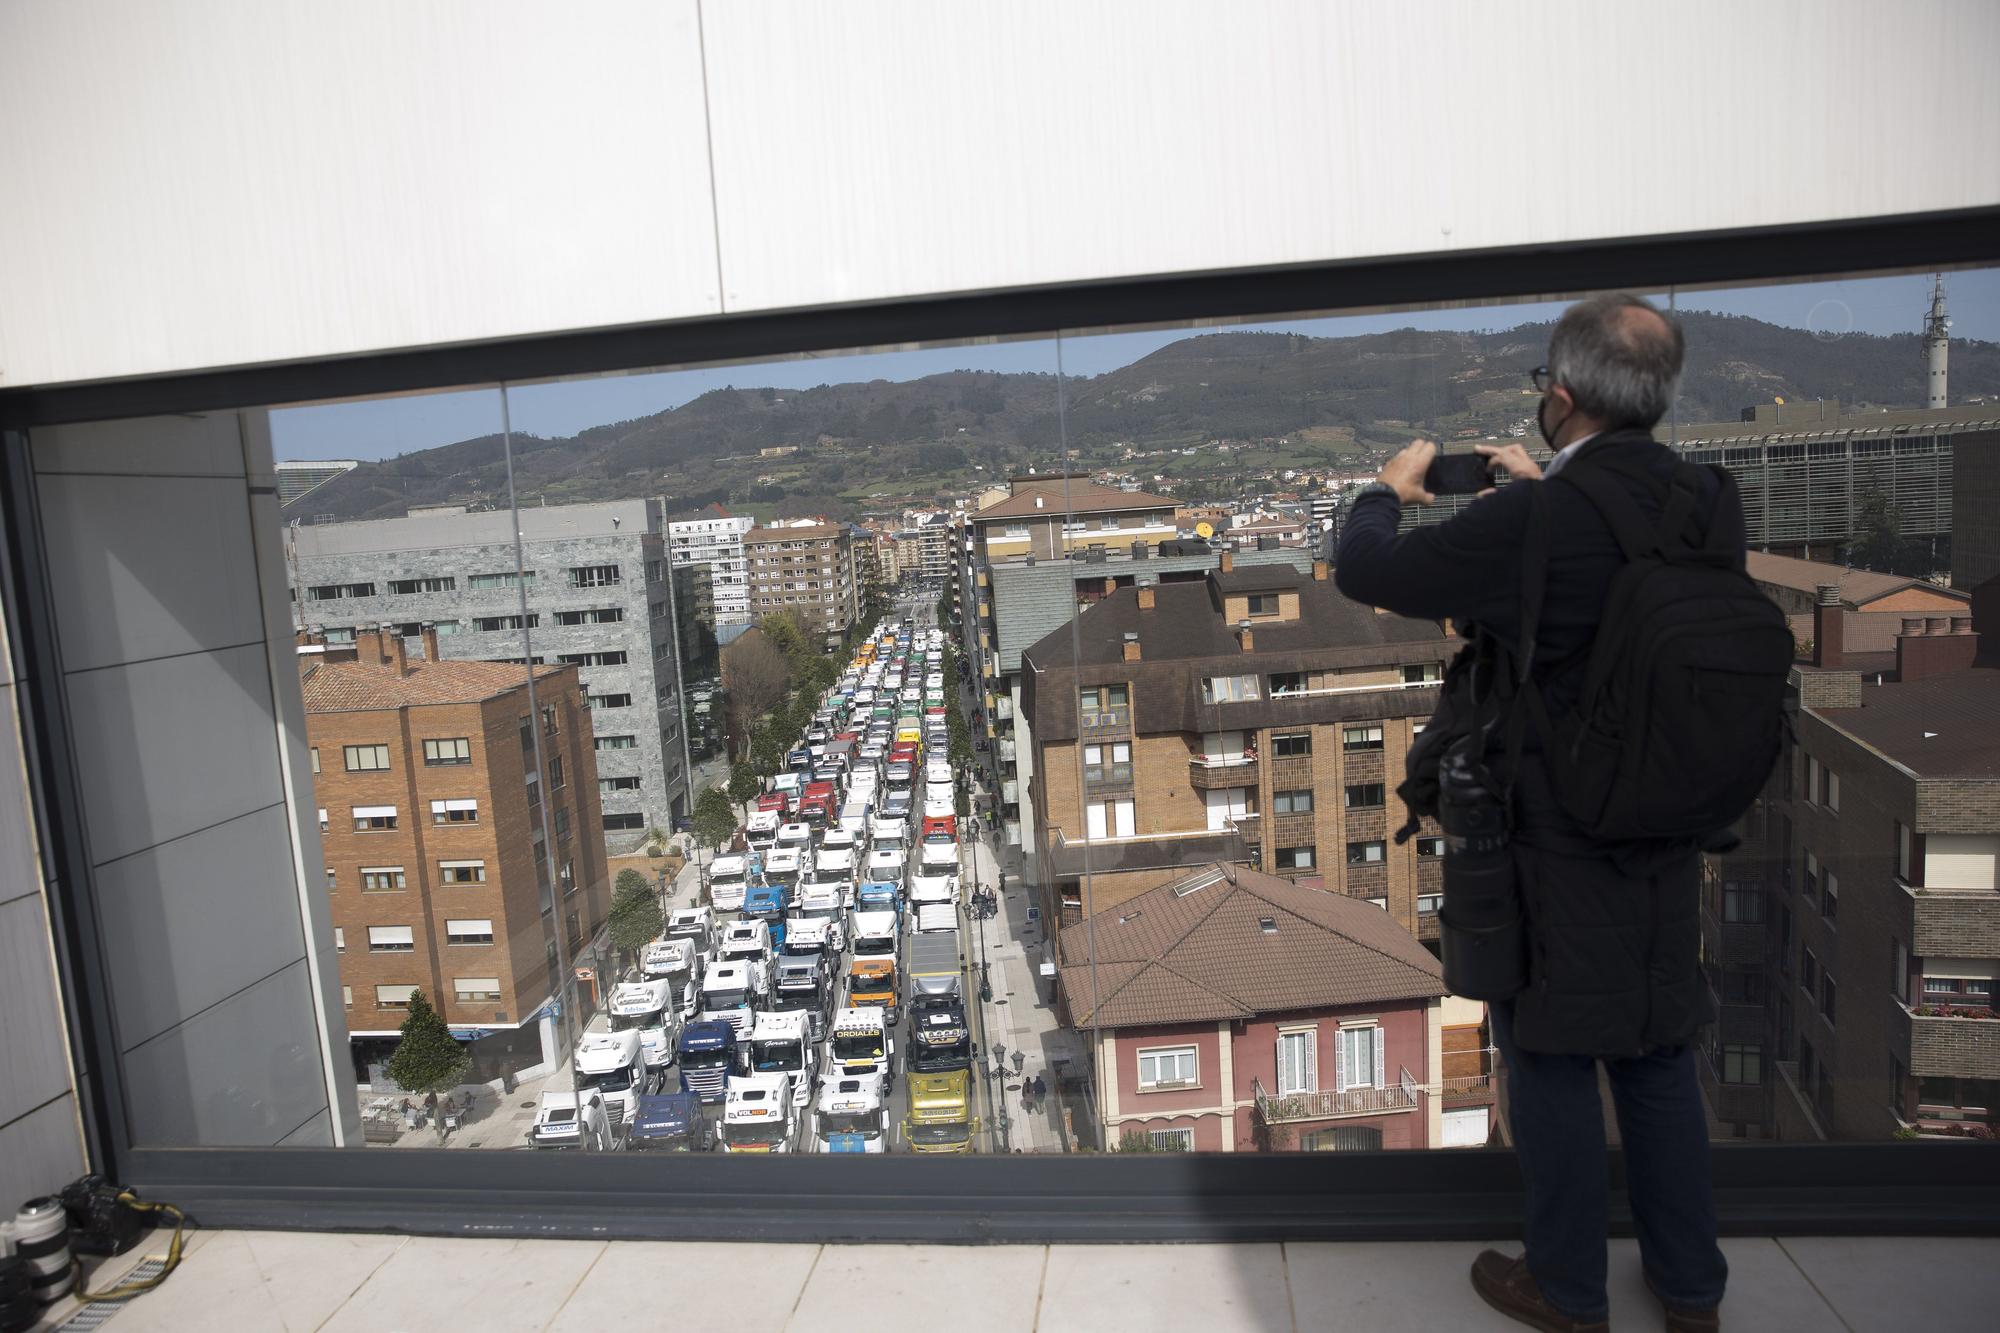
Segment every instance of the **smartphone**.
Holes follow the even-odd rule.
[[[1426,473],[1423,484],[1425,490],[1435,495],[1457,495],[1476,494],[1493,486],[1492,462],[1487,458],[1475,453],[1451,454],[1440,453],[1435,456]]]

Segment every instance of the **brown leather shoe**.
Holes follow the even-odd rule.
[[[1608,1320],[1579,1320],[1556,1310],[1542,1297],[1523,1257],[1511,1258],[1491,1249],[1477,1255],[1471,1270],[1471,1282],[1478,1294],[1494,1309],[1516,1321],[1547,1333],[1610,1333]]]
[[[1667,1333],[1720,1333],[1719,1310],[1716,1306],[1704,1310],[1686,1310],[1673,1308],[1661,1294],[1650,1272],[1646,1271],[1642,1274],[1649,1290],[1660,1303],[1665,1313]]]

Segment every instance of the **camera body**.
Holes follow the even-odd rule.
[[[1437,817],[1444,834],[1443,902],[1440,914],[1440,951],[1446,985],[1456,994],[1485,1001],[1508,1000],[1526,987],[1526,937],[1506,806],[1481,776],[1473,739],[1469,736],[1449,749],[1440,764]]]
[[[72,1249],[80,1254],[117,1255],[131,1249],[153,1226],[152,1214],[129,1206],[120,1200],[121,1191],[94,1173],[80,1178],[62,1189],[60,1199],[69,1221]]]

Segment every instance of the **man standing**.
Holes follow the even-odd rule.
[[[1512,783],[1512,844],[1530,947],[1526,989],[1489,1007],[1493,1034],[1508,1070],[1509,1111],[1526,1187],[1523,1257],[1482,1252],[1472,1267],[1473,1286],[1490,1305],[1524,1324],[1550,1331],[1606,1328],[1607,1161],[1596,1064],[1603,1061],[1613,1091],[1646,1282],[1667,1310],[1669,1330],[1715,1329],[1728,1268],[1716,1240],[1705,1121],[1693,1060],[1695,1030],[1710,1018],[1698,972],[1698,849],[1687,843],[1606,844],[1587,835],[1558,803],[1536,729],[1530,726]],[[1533,642],[1533,681],[1551,715],[1574,709],[1581,692],[1580,672],[1623,557],[1616,536],[1581,490],[1543,484],[1543,472],[1519,445],[1476,447],[1513,479],[1445,523],[1396,535],[1403,504],[1431,504],[1423,479],[1437,447],[1420,439],[1395,456],[1353,502],[1340,538],[1334,577],[1346,596],[1406,616],[1452,620],[1462,633],[1483,632],[1511,653],[1522,641],[1523,550],[1540,489],[1548,520],[1546,592]],[[1670,403],[1684,354],[1680,329],[1644,299],[1608,294],[1576,304],[1557,323],[1545,366],[1533,371],[1541,435],[1555,452],[1547,476],[1571,467],[1602,467],[1654,523],[1664,514],[1676,460],[1650,433]],[[1704,468],[1692,526],[1729,542],[1740,568],[1744,546],[1740,503]]]

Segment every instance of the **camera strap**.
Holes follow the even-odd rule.
[[[1514,669],[1509,709],[1505,727],[1506,769],[1503,794],[1510,828],[1514,817],[1512,795],[1519,772],[1530,705],[1539,709],[1539,695],[1531,679],[1546,588],[1551,542],[1551,523],[1545,484],[1537,483],[1531,487],[1531,516],[1522,551],[1522,570],[1519,644],[1512,656]]]

